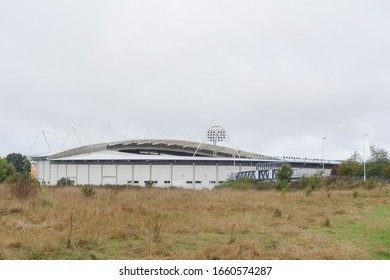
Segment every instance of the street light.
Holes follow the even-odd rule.
[[[327,137],[323,137],[322,140],[322,159],[323,165],[322,169],[324,170],[324,147],[325,143],[324,145],[326,138]]]
[[[363,179],[365,183],[366,181],[366,166],[365,151],[365,137],[369,134],[363,134],[363,163],[364,169],[363,167],[364,171],[364,177]]]

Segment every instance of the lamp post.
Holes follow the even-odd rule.
[[[322,140],[322,161],[323,165],[322,168],[324,172],[324,149],[326,137],[323,137]]]
[[[364,175],[363,179],[365,183],[366,181],[366,166],[365,151],[365,137],[369,134],[363,134],[363,165]]]

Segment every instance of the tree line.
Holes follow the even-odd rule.
[[[28,156],[23,155],[19,153],[10,153],[12,154],[8,154],[5,158],[0,158],[0,183],[3,182],[9,178],[11,178],[17,175],[21,175],[26,176],[30,174],[31,164],[27,157]]]
[[[390,159],[388,151],[373,144],[370,147],[370,156],[364,165],[364,160],[360,154],[355,151],[350,158],[340,164],[335,166],[332,170],[332,175],[364,177],[364,166],[365,164],[366,174],[367,178],[379,178],[390,179]]]

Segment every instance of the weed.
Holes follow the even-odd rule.
[[[352,197],[355,198],[359,197],[360,195],[355,189],[352,194]]]
[[[331,225],[329,217],[326,217],[326,218],[322,225],[324,227],[330,227]]]
[[[4,250],[0,250],[0,258],[7,259],[227,259],[390,259],[389,223],[390,185],[368,190],[364,188],[356,189],[364,200],[353,199],[351,187],[346,181],[342,182],[336,181],[337,188],[332,191],[332,198],[328,200],[324,185],[318,185],[312,194],[323,186],[323,191],[305,200],[304,192],[291,190],[284,197],[272,187],[261,191],[257,189],[232,190],[227,187],[212,191],[150,188],[125,188],[116,193],[110,188],[95,188],[96,196],[92,203],[80,195],[80,188],[72,187],[55,188],[43,186],[39,193],[39,198],[32,197],[25,201],[12,197],[7,189],[0,187],[0,202],[0,243]]]
[[[43,252],[37,251],[38,252],[34,252],[30,253],[29,259],[32,260],[47,260],[47,258]]]
[[[306,191],[305,192],[306,196],[311,196],[313,191],[313,187],[309,185],[306,187]]]
[[[375,188],[377,186],[377,182],[372,178],[369,179],[369,180],[365,182],[365,188],[370,189],[370,190]]]
[[[233,225],[232,224],[230,234],[230,238],[228,244],[232,244],[233,243],[236,241],[235,232],[235,227],[237,226]]]
[[[85,198],[86,196],[87,198],[95,196],[96,192],[95,192],[93,187],[91,186],[83,186],[81,189],[81,191]]]
[[[6,247],[10,248],[17,249],[21,248],[21,244],[22,246],[21,242],[12,242]]]
[[[282,215],[282,211],[278,208],[276,208],[273,214],[274,219],[275,218],[283,216]]]
[[[69,224],[69,230],[67,242],[67,248],[71,248],[71,238],[73,227],[73,222],[74,222],[73,218],[73,214],[70,215]]]
[[[38,192],[39,184],[37,180],[33,178],[31,178],[29,174],[16,173],[14,176],[10,177],[7,181],[10,187],[10,191],[12,195],[13,196],[19,199],[23,199],[23,200],[29,197],[36,195]]]
[[[275,184],[275,188],[279,191],[283,191],[285,192],[288,186],[288,181],[286,180],[280,180]]]

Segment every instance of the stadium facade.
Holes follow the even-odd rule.
[[[330,168],[337,163],[329,161],[325,163],[320,160],[313,160],[290,158],[278,158],[237,150],[231,148],[203,143],[179,140],[147,140],[143,139],[102,143],[83,146],[51,154],[36,156],[32,156],[35,168],[36,177],[42,184],[55,185],[60,178],[67,178],[73,180],[76,185],[136,185],[143,186],[151,184],[160,187],[166,187],[173,186],[198,189],[203,188],[211,188],[233,177],[237,172],[252,171],[260,164],[288,162],[292,165],[296,176],[315,172],[324,168],[329,173]]]

